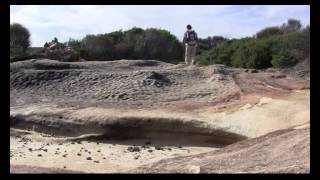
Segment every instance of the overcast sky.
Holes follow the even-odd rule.
[[[198,36],[203,38],[210,36],[219,35],[230,38],[237,38],[251,36],[264,27],[280,25],[285,22],[290,18],[300,19],[304,26],[310,24],[310,5],[304,5],[241,5],[230,6],[218,5],[207,5],[203,6],[195,5],[188,5],[184,6],[176,5],[134,5],[126,6],[122,5],[116,6],[111,5],[101,6],[89,6],[79,5],[75,6],[65,5],[53,5],[49,6],[39,5],[12,5],[10,8],[10,23],[18,22],[28,28],[31,33],[31,38],[32,46],[42,46],[47,41],[51,41],[55,36],[62,42],[66,41],[70,38],[81,39],[87,34],[93,34],[106,33],[122,29],[125,30],[135,27],[147,28],[151,27],[160,28],[168,30],[175,35],[181,40],[187,24],[191,24],[198,34]]]

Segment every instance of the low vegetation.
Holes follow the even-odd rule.
[[[80,56],[86,60],[99,61],[111,60],[120,59],[140,59],[145,60],[154,59],[169,62],[176,62],[181,60],[183,55],[183,51],[182,46],[178,39],[168,31],[164,30],[156,29],[152,28],[144,30],[140,28],[133,28],[127,31],[117,31],[109,33],[104,34],[92,35],[88,35],[81,40],[77,40],[69,39],[68,45],[80,52]]]
[[[30,46],[30,33],[27,28],[18,23],[14,23],[10,25],[10,61],[16,61],[14,60],[24,59],[28,57],[29,55],[27,52],[27,51]]]
[[[255,36],[239,39],[232,39],[224,42],[214,48],[208,50],[198,55],[199,63],[203,65],[216,64],[224,64],[230,66],[246,68],[266,68],[271,67],[280,68],[289,67],[306,58],[310,55],[310,26],[302,28],[300,21],[290,19],[288,22],[278,27],[268,27],[258,32]]]
[[[245,68],[266,68],[270,67],[283,68],[292,66],[310,56],[310,25],[303,28],[299,20],[290,19],[280,26],[267,27],[258,32],[254,36],[238,39],[228,39],[221,36],[216,36],[199,39],[197,54],[197,58],[200,65],[223,64],[229,66]],[[90,61],[105,61],[121,59],[144,60],[159,60],[172,63],[182,62],[184,58],[184,49],[183,45],[178,38],[166,30],[153,28],[143,29],[136,27],[126,31],[117,31],[109,33],[93,35],[87,35],[82,39],[78,40],[74,39],[70,39],[65,44],[72,48],[83,59]],[[30,33],[26,28],[19,24],[10,24],[10,55],[11,61],[26,59],[31,57],[27,50],[30,45]]]

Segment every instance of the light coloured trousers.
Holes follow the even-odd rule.
[[[196,47],[197,47],[196,45],[192,46],[191,46],[187,44],[185,46],[185,62],[186,64],[190,64],[190,58],[191,60],[191,64],[194,65],[196,61],[195,57],[196,55]]]

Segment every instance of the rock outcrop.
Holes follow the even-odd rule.
[[[52,41],[53,42],[45,43],[44,48],[44,52],[43,50],[42,57],[44,58],[61,61],[68,62],[79,61],[80,58],[78,52],[77,52],[70,47],[62,43],[58,42],[57,38]]]
[[[10,63],[10,126],[12,130],[10,137],[10,147],[12,172],[64,172],[68,169],[78,172],[165,173],[308,173],[310,169],[310,137],[309,133],[310,113],[310,81],[288,72],[271,69],[254,71],[220,65],[200,66],[189,66],[182,64],[172,64],[154,60],[122,60],[102,62],[62,62],[66,56],[62,55],[59,60],[37,59]],[[53,46],[52,52],[65,48]],[[141,142],[153,142],[141,145]],[[44,168],[35,171],[38,166]],[[122,146],[113,146],[118,143]]]
[[[130,171],[132,173],[212,173],[310,173],[310,128],[298,129],[279,130],[260,137],[235,143],[220,150],[206,153],[169,159],[165,159],[155,163],[145,165]]]

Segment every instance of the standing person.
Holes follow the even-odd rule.
[[[187,30],[184,35],[183,42],[183,43],[185,46],[185,62],[188,66],[191,58],[191,64],[193,65],[195,64],[195,60],[197,44],[198,36],[197,38],[197,33],[193,30],[191,25],[187,25]]]

